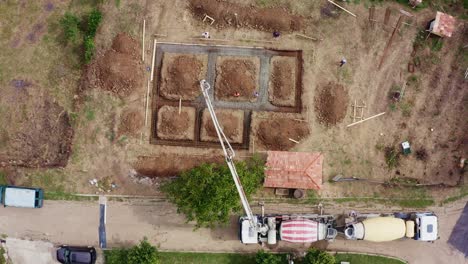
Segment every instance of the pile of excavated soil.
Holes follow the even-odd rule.
[[[201,92],[199,82],[201,79],[205,79],[207,67],[208,55],[189,55],[171,54],[165,53],[164,55],[162,67],[160,92],[162,96],[168,99],[176,100],[180,99],[187,100],[194,100]]]
[[[260,122],[257,131],[257,136],[263,146],[268,150],[289,150],[297,144],[288,139],[290,138],[299,141],[310,134],[307,124],[308,123],[296,121],[288,118],[272,118]]]
[[[198,155],[194,156],[188,155],[171,154],[166,153],[156,156],[144,156],[138,157],[137,161],[134,165],[135,170],[142,176],[153,177],[165,177],[178,176],[182,172],[191,169],[204,163],[223,163],[224,159],[222,155],[208,156],[202,156]]]
[[[0,103],[8,115],[0,115],[0,159],[0,167],[16,166],[27,167],[63,167],[67,165],[71,152],[72,139],[74,133],[68,113],[58,104],[52,101],[46,93],[42,94],[40,87],[33,87],[29,89],[19,89],[12,87],[4,87],[2,91],[4,93],[0,97]]]
[[[233,101],[250,101],[254,102],[257,99],[254,94],[257,90],[259,83],[259,78],[258,76],[260,64],[259,58],[255,57],[218,57],[216,72],[216,78],[215,95],[217,99]],[[239,92],[238,96],[234,95]]]
[[[280,57],[276,56],[271,59],[270,71],[269,94],[269,99],[272,104],[280,106],[295,106],[296,88],[296,57]]]
[[[224,109],[216,109],[216,115],[222,128],[224,133],[230,142],[231,143],[242,143],[243,137],[243,128],[244,112],[240,110]],[[219,142],[218,137],[209,112],[206,109],[203,114],[202,127],[201,136],[201,140],[204,141]]]
[[[122,114],[119,129],[119,134],[131,135],[135,135],[139,132],[142,127],[144,123],[144,121],[143,117],[141,113],[133,110],[134,111],[127,111]]]
[[[342,85],[330,82],[323,87],[319,87],[318,93],[315,97],[315,111],[318,121],[323,124],[327,126],[334,125],[338,123],[343,120],[346,115],[349,100],[348,92]]]
[[[144,75],[139,58],[139,46],[136,40],[133,39],[124,33],[120,33],[114,40],[112,45],[112,49],[107,50],[104,55],[98,58],[91,68],[93,68],[97,79],[96,81],[98,86],[105,90],[107,90],[117,94],[122,97],[130,95],[134,90],[143,86],[143,81]]]
[[[220,28],[228,26],[239,27],[245,27],[268,31],[297,31],[302,29],[304,25],[302,16],[299,16],[290,14],[286,9],[278,8],[259,8],[232,3],[224,1],[212,0],[189,0],[191,11],[202,20],[206,14],[207,15],[215,19],[214,25]]]
[[[162,139],[175,140],[194,140],[195,110],[195,109],[191,107],[182,107],[179,115],[179,107],[164,106],[159,109],[158,113],[157,130],[157,136]]]

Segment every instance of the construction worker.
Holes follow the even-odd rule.
[[[239,97],[240,95],[240,93],[236,91],[233,95],[235,96],[233,97]]]
[[[345,60],[344,56],[340,62],[340,67],[341,67],[345,64],[347,63],[346,58]]]
[[[280,37],[280,32],[278,31],[274,31],[273,33],[273,37],[276,38]]]
[[[256,90],[254,93],[254,97],[258,97],[259,95],[259,94]]]
[[[206,39],[210,38],[210,36],[209,32],[204,32],[203,31],[202,36]]]

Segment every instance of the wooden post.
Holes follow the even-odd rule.
[[[297,141],[291,138],[289,138],[287,139],[297,144],[300,142],[298,141]]]
[[[300,37],[316,41],[319,40],[319,39],[308,36],[301,34],[295,34],[296,37]]]
[[[344,8],[330,0],[326,0],[329,2],[341,9],[348,13],[349,14],[356,18],[357,16]]]
[[[384,23],[383,21],[384,25],[387,25],[388,24],[391,13],[391,9],[388,7],[387,7],[385,12]]]
[[[156,38],[154,39],[153,50],[152,59],[151,74],[150,78],[151,82],[153,82],[154,72],[154,68],[155,62],[156,50],[157,40]]]
[[[353,114],[353,124],[355,121],[356,115],[357,101],[357,100],[354,101]]]
[[[144,63],[145,55],[145,30],[146,24],[144,19],[143,22],[143,27],[142,42],[142,60]]]
[[[180,115],[181,114],[182,100],[180,97],[179,102],[179,109],[178,114]]]
[[[397,23],[395,27],[389,40],[388,41],[383,53],[380,63],[378,67],[378,69],[380,69],[384,62],[388,53],[389,49],[391,45],[396,32],[398,31],[400,27],[403,20],[403,16],[402,14],[399,18]]]
[[[145,127],[147,126],[148,120],[148,112],[149,102],[150,86],[150,81],[148,78],[147,87],[146,101],[145,116]]]
[[[351,124],[347,125],[347,128],[355,125],[358,124],[362,123],[369,120],[385,114],[387,112],[383,112],[379,114],[378,114],[362,120],[355,122]]]

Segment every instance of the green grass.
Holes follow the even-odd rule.
[[[222,253],[192,253],[170,252],[159,252],[161,259],[161,264],[216,264],[220,263],[231,264],[255,264],[255,255],[251,254]]]
[[[462,199],[467,196],[468,196],[468,185],[467,185],[460,187],[458,191],[458,194],[451,196],[448,197],[441,202],[441,206],[442,205],[449,203],[454,202],[458,200]]]
[[[5,264],[7,263],[3,255],[5,252],[4,248],[2,247],[0,247],[0,264]]]
[[[91,197],[74,195],[74,194],[62,191],[52,192],[45,191],[44,195],[44,199],[47,200],[57,200],[76,201],[94,201],[98,200],[98,197],[92,196]]]
[[[8,185],[8,183],[6,177],[6,173],[2,171],[0,171],[0,185]]]
[[[402,264],[407,263],[396,259],[395,259],[379,256],[375,256],[360,254],[336,254],[335,257],[336,263],[338,264],[344,261],[350,262],[352,264]]]

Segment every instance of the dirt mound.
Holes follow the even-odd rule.
[[[0,104],[7,115],[0,115],[0,123],[5,125],[0,127],[0,167],[9,166],[34,167],[63,167],[67,165],[71,150],[73,132],[68,113],[58,104],[50,100],[47,94],[39,94],[40,87],[31,87],[30,91],[25,89],[7,88],[5,86],[4,93],[0,98]]]
[[[272,104],[282,106],[294,106],[296,93],[295,87],[296,83],[295,58],[290,58],[274,57],[271,62],[270,71],[269,95],[269,99]]]
[[[119,34],[114,40],[113,47],[118,50],[111,49],[107,50],[104,55],[99,57],[96,62],[92,64],[89,70],[93,73],[96,80],[93,78],[87,77],[92,80],[90,81],[101,88],[115,93],[122,97],[128,96],[136,89],[143,87],[143,81],[144,75],[140,61],[136,55],[138,52],[137,42],[124,34]]]
[[[239,110],[225,109],[216,110],[216,114],[224,133],[228,139],[232,143],[242,143],[243,135],[243,122],[244,112]],[[203,128],[201,132],[201,139],[204,141],[219,141],[218,137],[209,112],[205,110],[203,114]]]
[[[285,118],[278,118],[274,119],[270,119],[260,122],[257,131],[257,136],[264,147],[269,150],[289,150],[297,144],[288,139],[290,138],[294,140],[299,141],[310,133],[307,123],[303,122],[299,122],[291,119]]]
[[[297,31],[302,29],[304,25],[302,17],[290,14],[286,9],[278,8],[258,8],[251,6],[246,6],[238,4],[215,0],[189,0],[192,12],[201,19],[206,15],[213,17],[215,20],[215,25],[221,28],[228,26],[253,28],[266,31]]]
[[[207,62],[209,58],[205,55],[188,55],[166,54],[165,53],[163,61],[161,93],[162,96],[168,99],[178,99],[193,100],[201,93],[199,85],[199,80],[203,79],[206,74]]]
[[[121,121],[119,128],[119,134],[134,135],[136,135],[138,131],[139,132],[142,127],[144,123],[144,120],[142,115],[137,111],[127,111],[122,114]]]
[[[241,57],[218,57],[215,93],[217,99],[235,101],[255,101],[256,99],[254,94],[257,89],[258,84],[259,60],[258,58],[249,58],[241,59]],[[238,96],[234,95],[239,92]]]
[[[157,129],[158,137],[163,139],[182,140],[187,140],[185,139],[194,140],[195,109],[190,107],[182,107],[180,114],[179,113],[178,107],[162,106],[158,113],[158,120]]]
[[[131,55],[134,57],[138,57],[140,54],[140,46],[138,42],[129,35],[126,33],[119,33],[114,39],[112,45],[112,49],[120,53]]]
[[[334,125],[343,120],[346,115],[349,99],[348,92],[342,85],[330,82],[324,86],[320,88],[315,98],[315,110],[317,118],[319,122],[327,126]]]
[[[140,175],[150,177],[165,177],[178,176],[182,172],[193,168],[203,163],[224,163],[224,159],[221,155],[211,156],[192,156],[188,155],[168,154],[164,153],[163,155],[153,156],[154,157],[144,156],[138,157],[138,159],[134,166],[135,169]]]

